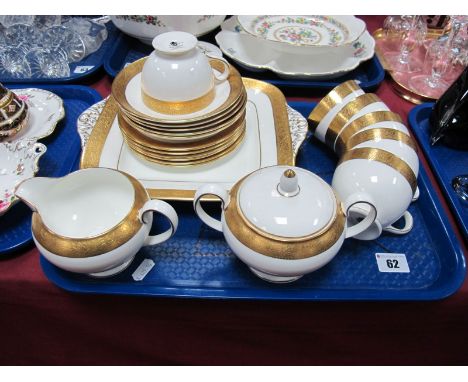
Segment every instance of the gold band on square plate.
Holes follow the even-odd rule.
[[[316,127],[325,116],[333,107],[342,102],[344,98],[353,92],[361,89],[355,80],[349,80],[337,86],[328,93],[315,107],[309,115],[308,119],[311,123],[312,132]]]
[[[372,93],[366,93],[359,96],[344,106],[335,116],[330,123],[326,132],[325,137],[325,142],[329,147],[333,149],[337,137],[340,133],[344,126],[348,123],[351,118],[357,114],[360,110],[373,103],[381,102],[380,98],[376,95]]]
[[[344,162],[355,159],[363,159],[371,161],[377,161],[393,168],[401,174],[408,182],[414,195],[417,187],[417,180],[415,175],[410,166],[404,161],[392,153],[381,149],[371,148],[356,148],[345,152],[339,161],[338,166]]]

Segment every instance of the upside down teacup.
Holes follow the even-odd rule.
[[[357,97],[344,106],[334,117],[330,122],[325,132],[325,136],[323,138],[319,137],[318,138],[329,147],[333,149],[337,138],[346,127],[362,116],[370,113],[384,111],[390,111],[386,104],[380,100],[378,96],[372,93],[366,93]]]
[[[355,80],[349,80],[337,86],[328,93],[313,109],[308,118],[315,136],[323,142],[325,138],[326,131],[330,122],[335,116],[345,105],[359,96],[364,94],[364,92]]]
[[[332,186],[340,198],[344,200],[357,192],[364,192],[372,197],[377,211],[377,216],[372,226],[366,231],[355,238],[366,240],[376,239],[384,228],[389,227],[403,216],[407,220],[411,220],[405,213],[411,203],[417,187],[417,176],[406,162],[391,152],[369,147],[362,148],[355,148],[345,152],[340,159],[332,180]],[[350,216],[357,219],[360,212],[366,213],[367,207],[359,203],[352,207],[355,212]],[[405,226],[410,225],[406,222]]]
[[[302,168],[287,166],[272,166],[257,170],[238,181],[229,192],[215,183],[202,186],[196,193],[194,200],[194,209],[202,221],[210,227],[223,233],[228,244],[237,257],[249,267],[254,274],[267,281],[280,283],[293,281],[326,265],[336,256],[346,238],[353,237],[367,230],[373,223],[377,214],[372,197],[364,192],[357,191],[349,194],[342,203],[329,185],[318,176]],[[200,202],[205,195],[213,195],[222,200],[222,208],[221,221],[206,214]],[[357,204],[369,206],[366,216],[353,226],[347,220],[348,211]]]
[[[355,119],[339,132],[333,148],[339,155],[344,151],[344,147],[350,138],[354,135],[363,131],[371,129],[390,129],[399,131],[409,136],[409,131],[398,114],[390,111],[375,111],[363,115]]]
[[[216,94],[215,85],[226,81],[230,72],[230,67],[227,61],[219,57],[209,57],[197,48],[198,40],[194,35],[185,32],[175,31],[161,34],[155,37],[153,41],[154,51],[149,55],[144,64],[141,76],[141,92],[143,103],[153,110],[165,114],[189,114],[204,109],[214,100]],[[219,73],[212,67],[213,62],[222,63],[223,72]]]
[[[419,168],[419,159],[417,153],[417,148],[412,138],[408,135],[400,131],[391,129],[381,129],[376,128],[362,131],[352,136],[341,149],[343,151],[337,151],[337,154],[341,157],[347,151],[357,148],[372,148],[384,150],[393,154],[408,164],[416,177],[418,176]]]
[[[20,183],[16,189],[15,194],[33,209],[32,224],[33,239],[41,254],[54,265],[68,271],[88,274],[99,277],[111,276],[125,269],[142,246],[159,244],[169,239],[177,230],[178,220],[176,212],[168,203],[158,200],[151,200],[147,192],[140,182],[128,174],[115,170],[104,168],[89,168],[74,172],[62,178],[32,178]],[[164,232],[156,235],[149,235],[153,220],[153,211],[163,215],[170,221],[170,228]]]

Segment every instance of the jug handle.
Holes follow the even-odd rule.
[[[404,212],[403,216],[405,223],[405,224],[403,228],[397,228],[392,226],[392,225],[388,226],[383,229],[384,231],[399,235],[403,235],[406,234],[411,231],[411,230],[413,226],[413,218],[411,214],[407,211]]]
[[[370,209],[369,213],[363,220],[356,224],[352,226],[346,226],[345,238],[353,237],[363,232],[371,226],[374,222],[377,216],[377,210],[375,204],[373,200],[368,194],[362,193],[356,193],[351,195],[350,195],[344,204],[345,204],[346,217],[348,217],[349,211],[355,204],[362,203],[369,205]],[[348,219],[345,220],[348,222]]]
[[[173,207],[169,204],[163,201],[159,200],[148,200],[141,209],[139,213],[139,220],[144,224],[146,224],[144,218],[147,213],[152,211],[157,212],[165,216],[169,221],[171,225],[169,229],[162,233],[155,235],[150,235],[145,239],[144,246],[153,245],[159,244],[167,240],[173,236],[177,229],[178,225],[178,216],[176,212]]]
[[[223,64],[224,68],[223,72],[219,75],[217,75],[214,71],[213,73],[215,80],[215,84],[218,84],[224,82],[228,77],[230,73],[230,65],[227,60],[223,58],[212,56],[208,54],[206,54],[210,61],[210,66],[212,61],[219,61]]]
[[[221,200],[222,204],[222,211],[228,205],[229,199],[229,195],[227,191],[219,186],[215,184],[208,184],[203,186],[198,189],[195,195],[193,204],[195,211],[201,220],[210,227],[218,231],[223,232],[222,222],[214,218],[207,214],[201,205],[201,198],[206,195],[212,195],[217,197]]]

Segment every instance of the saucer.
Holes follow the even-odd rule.
[[[201,121],[208,121],[213,118],[228,111],[239,98],[242,94],[243,88],[241,76],[236,69],[231,66],[228,80],[216,85],[214,89],[215,91],[215,96],[212,102],[205,108],[196,112],[188,114],[171,115],[155,112],[144,104],[141,94],[141,71],[145,62],[146,58],[143,58],[128,65],[118,74],[113,83],[112,88],[112,95],[125,113],[133,116],[138,119],[152,123],[172,124],[180,124],[195,123]]]
[[[22,181],[35,176],[39,169],[38,164],[40,158],[46,151],[46,146],[31,140],[23,140],[10,143],[0,143],[0,216],[2,215],[19,200],[15,195],[15,187]]]
[[[12,137],[4,140],[10,142],[16,142],[22,140],[31,140],[36,141],[46,137],[53,133],[59,121],[64,118],[65,112],[62,99],[58,96],[51,92],[46,90],[35,88],[28,88],[26,89],[14,89],[13,92],[26,102],[28,106],[28,110],[29,118],[26,127]]]
[[[375,42],[371,35],[366,31],[355,41],[350,45],[349,49],[340,50],[333,54],[326,53],[318,55],[314,55],[314,59],[302,54],[286,54],[274,48],[271,41],[263,40],[241,31],[239,26],[232,18],[222,23],[222,29],[215,38],[224,55],[231,59],[248,70],[261,71],[270,70],[280,77],[288,79],[322,80],[336,78],[355,69],[363,62],[372,58],[374,54]]]
[[[294,164],[296,154],[307,133],[308,126],[307,121],[301,114],[287,106],[284,96],[277,88],[264,82],[251,79],[243,79],[248,98],[246,109],[246,129],[245,136],[239,146],[232,152],[215,161],[195,166],[183,167],[164,166],[152,163],[135,155],[126,145],[119,127],[117,117],[119,105],[110,98],[95,105],[86,111],[86,115],[97,115],[106,102],[97,122],[95,118],[79,118],[78,129],[83,141],[88,143],[84,146],[80,166],[81,168],[102,166],[119,169],[133,175],[143,183],[151,197],[169,200],[192,200],[196,190],[203,184],[216,182],[229,189],[239,178],[258,168],[279,164]]]

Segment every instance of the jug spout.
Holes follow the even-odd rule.
[[[57,181],[53,178],[41,177],[35,177],[23,181],[16,187],[15,191],[15,195],[28,205],[33,211],[37,212],[40,207],[48,197],[48,191],[52,185]]]

